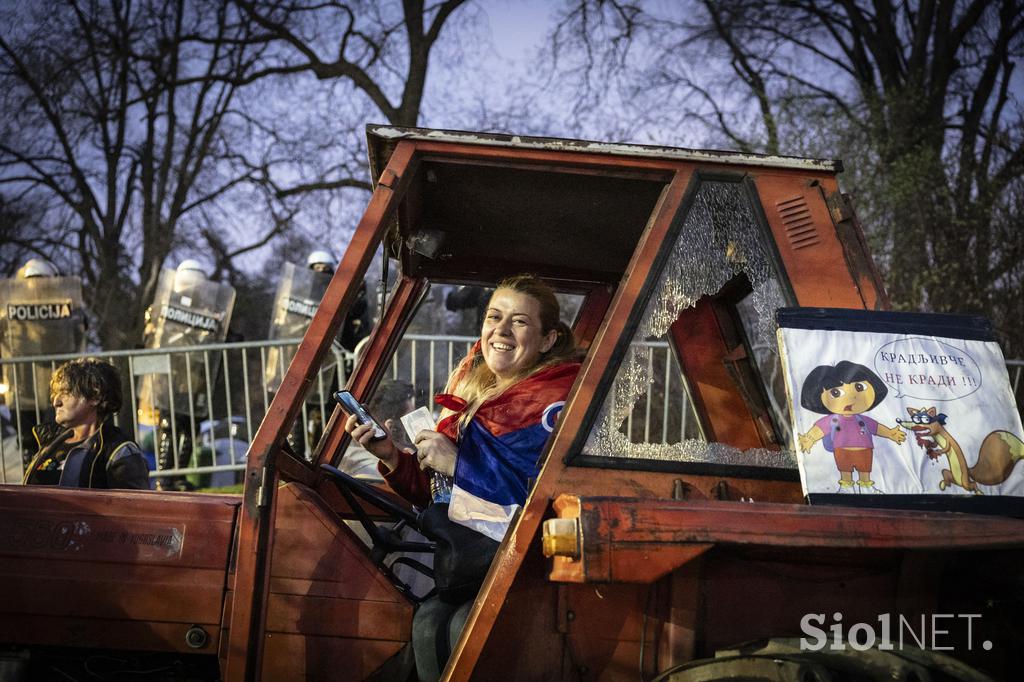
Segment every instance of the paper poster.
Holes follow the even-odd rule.
[[[1024,435],[1003,356],[986,319],[970,316],[796,308],[779,310],[779,344],[785,373],[801,478],[805,494],[870,495],[1024,496]]]

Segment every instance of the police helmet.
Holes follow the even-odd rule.
[[[59,272],[55,266],[44,259],[32,258],[27,261],[18,272],[21,277],[26,279],[34,277],[54,277],[59,276]]]
[[[196,271],[200,273],[205,277],[205,274],[201,265],[197,260],[191,259],[186,259],[177,266],[176,271],[180,273],[187,271]]]
[[[199,262],[193,259],[186,259],[180,263],[176,269],[175,282],[175,289],[179,290],[185,287],[193,286],[205,280],[207,276]]]
[[[316,250],[309,254],[306,263],[307,267],[314,269],[319,265],[333,270],[336,264],[333,258],[328,252],[321,250]]]

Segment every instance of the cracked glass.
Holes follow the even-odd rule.
[[[616,377],[583,450],[583,454],[598,457],[723,464],[795,469],[797,461],[790,445],[784,442],[782,452],[765,449],[741,450],[723,443],[707,442],[689,396],[689,388],[668,343],[668,330],[682,312],[694,306],[702,297],[713,295],[738,276],[745,275],[753,290],[737,307],[752,359],[763,384],[774,422],[786,424],[785,401],[773,388],[781,372],[775,340],[775,311],[786,304],[771,257],[742,185],[731,182],[704,182],[700,187],[623,360]],[[776,429],[788,439],[788,429]]]

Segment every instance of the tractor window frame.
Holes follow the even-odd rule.
[[[709,172],[697,170],[687,196],[674,217],[670,232],[661,244],[643,291],[630,313],[621,342],[613,351],[582,422],[563,460],[567,466],[639,470],[710,475],[739,476],[762,479],[796,481],[799,477],[794,453],[787,451],[767,451],[768,464],[762,456],[746,458],[749,463],[732,461],[727,457],[668,459],[653,457],[616,456],[606,452],[597,454],[588,445],[603,416],[610,393],[628,356],[661,281],[666,275],[673,250],[683,236],[687,220],[695,208],[700,191],[707,183],[723,183],[735,186],[749,211],[755,233],[778,287],[778,307],[795,305],[796,299],[768,222],[754,180],[746,173]],[[745,452],[722,442],[708,441],[714,449],[730,450],[741,455]],[[769,390],[756,370],[751,374],[763,392]],[[673,342],[673,348],[682,361],[687,351]],[[688,383],[689,379],[684,369],[680,378]],[[710,447],[704,442],[702,449],[706,453]],[[737,394],[743,394],[739,387],[733,386]]]

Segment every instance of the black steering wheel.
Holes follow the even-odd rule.
[[[414,512],[391,499],[375,487],[344,472],[329,464],[324,463],[319,467],[336,486],[371,541],[370,558],[377,566],[398,588],[415,601],[420,602],[433,595],[433,591],[421,597],[412,594],[410,588],[393,573],[394,565],[405,565],[431,578],[435,577],[432,569],[418,561],[406,556],[398,557],[389,565],[384,562],[388,555],[397,552],[418,552],[434,553],[437,547],[433,535],[423,530],[418,521],[418,515]],[[360,498],[383,512],[397,523],[390,526],[373,522]],[[401,534],[405,527],[411,528],[427,538],[428,542],[411,541],[403,538]]]

